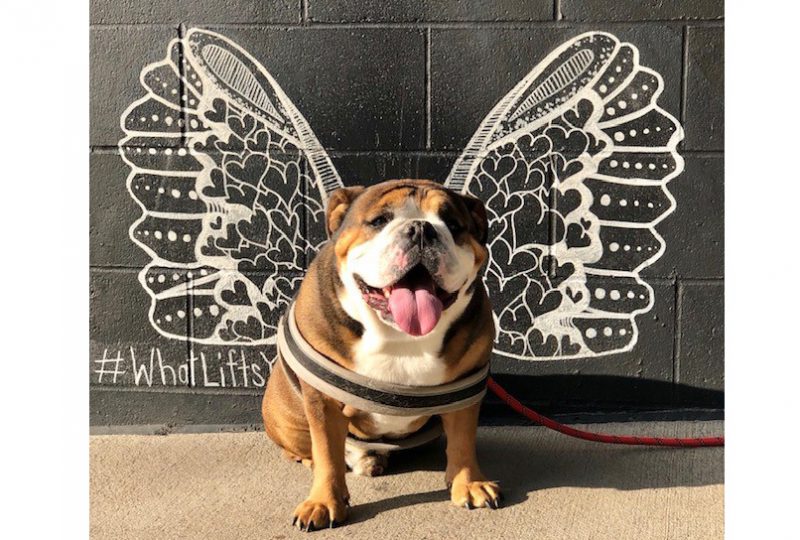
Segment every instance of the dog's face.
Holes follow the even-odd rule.
[[[381,324],[411,336],[424,336],[435,329],[446,312],[453,321],[453,310],[463,309],[472,286],[488,256],[486,245],[487,219],[483,204],[477,199],[455,193],[434,182],[422,180],[396,180],[382,183],[366,189],[361,187],[345,188],[333,193],[328,204],[326,216],[328,231],[332,238],[340,277],[344,285],[342,304],[350,315],[364,324]]]

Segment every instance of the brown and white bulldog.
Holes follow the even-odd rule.
[[[483,204],[474,198],[457,194],[430,180],[393,180],[369,187],[342,188],[331,195],[325,215],[329,238],[311,264],[295,300],[295,319],[301,335],[314,349],[349,370],[378,381],[415,386],[433,386],[453,381],[489,362],[494,336],[494,325],[489,301],[480,276],[487,257],[487,218]],[[356,473],[371,475],[382,473],[387,455],[361,451],[346,444],[348,432],[361,439],[402,438],[420,429],[430,417],[391,416],[364,412],[335,400],[302,381],[299,394],[287,375],[285,364],[280,357],[266,388],[262,409],[266,432],[290,458],[313,467],[313,483],[308,498],[294,510],[294,519],[301,529],[312,530],[340,523],[346,518],[349,494],[344,475],[348,466]],[[499,506],[500,492],[497,484],[486,479],[478,466],[475,447],[479,403],[440,416],[447,441],[447,465],[445,477],[454,504],[470,508]]]

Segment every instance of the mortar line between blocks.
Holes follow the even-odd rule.
[[[437,157],[457,157],[461,155],[463,149],[454,148],[448,149],[436,150],[432,148],[399,150],[381,149],[348,149],[326,148],[325,150],[329,157],[341,157],[363,155],[367,155],[387,157],[394,156],[424,157],[428,156]],[[724,157],[724,151],[716,150],[702,150],[684,149],[680,152],[683,157],[706,158],[720,158]],[[117,153],[119,149],[118,145],[104,144],[96,144],[94,145],[89,145],[89,152],[98,154],[109,153]],[[162,148],[170,148],[166,146]]]
[[[178,32],[179,41],[178,46],[179,56],[178,60],[179,90],[179,98],[180,108],[179,117],[182,124],[180,127],[180,147],[186,147],[188,139],[187,135],[188,125],[188,113],[185,105],[184,98],[188,99],[188,91],[186,85],[187,75],[184,63],[185,59],[185,53],[183,40],[186,35],[187,26],[183,23],[179,23]]]
[[[557,176],[551,172],[553,176],[553,180],[548,202],[551,210],[549,213],[548,226],[548,244],[549,265],[546,271],[551,279],[557,277],[558,268],[557,251],[555,238],[556,222],[556,217],[558,201],[557,193],[559,184]]]
[[[432,28],[439,29],[470,29],[489,28],[508,29],[559,28],[584,27],[601,24],[609,27],[683,25],[689,24],[699,27],[724,27],[724,18],[673,18],[638,20],[578,19],[564,19],[557,20],[551,18],[539,20],[499,20],[444,22],[440,21],[390,22],[392,21],[376,22],[361,21],[351,22],[338,22],[310,21],[305,25],[302,21],[294,22],[211,22],[200,19],[190,22],[195,26],[220,28],[299,29],[368,29],[395,28],[418,29]],[[90,24],[90,30],[138,29],[174,27],[174,23],[126,23],[115,22]]]
[[[685,129],[686,115],[686,103],[688,96],[688,25],[684,25],[682,32],[682,56],[681,79],[680,106],[680,120],[681,124]]]
[[[430,27],[427,27],[425,37],[425,93],[426,107],[425,111],[426,133],[426,149],[430,151],[432,144],[431,136],[432,122],[431,113],[432,107],[431,103],[432,99],[431,68],[431,58],[432,32]]]
[[[99,384],[95,383],[89,385],[90,392],[119,392],[149,394],[182,394],[199,395],[250,396],[259,397],[263,396],[264,388],[257,388],[227,387],[223,389],[202,387],[196,386],[192,387],[186,386],[155,386],[151,387],[143,386],[118,385],[108,384]]]
[[[192,25],[222,29],[274,29],[294,30],[303,29],[307,30],[328,29],[360,30],[373,29],[406,29],[423,30],[427,28],[438,29],[514,29],[529,30],[537,28],[563,28],[588,27],[600,24],[611,27],[659,26],[670,25],[676,26],[688,24],[699,27],[724,27],[724,19],[688,19],[684,18],[623,21],[623,20],[571,20],[565,19],[555,20],[549,19],[525,21],[504,20],[443,22],[437,21],[393,22],[389,21],[379,22],[360,21],[343,23],[339,22],[309,21],[307,25],[302,22],[265,22],[261,23],[245,22],[203,22],[202,20],[192,21]],[[171,25],[158,23],[106,23],[91,25],[90,29],[107,30],[118,28],[131,28],[166,27]]]
[[[194,362],[189,361],[193,356],[194,352],[194,348],[192,339],[194,335],[194,325],[193,321],[194,317],[194,303],[195,299],[193,294],[194,288],[194,276],[187,280],[186,300],[187,304],[187,337],[186,341],[188,370],[189,372],[187,384],[187,388],[194,388],[191,382],[195,380],[194,367]]]
[[[681,330],[682,304],[681,298],[683,285],[681,281],[676,278],[675,283],[675,293],[674,306],[675,312],[674,319],[673,344],[673,384],[677,387],[680,383],[680,352]]]

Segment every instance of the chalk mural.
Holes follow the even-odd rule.
[[[576,37],[552,52],[497,104],[480,125],[446,180],[447,187],[477,196],[487,204],[491,230],[490,259],[484,278],[494,305],[498,331],[495,354],[521,360],[590,357],[630,350],[638,339],[635,317],[650,310],[654,292],[638,273],[662,254],[665,242],[653,228],[674,209],[675,202],[665,185],[684,169],[676,147],[684,135],[678,121],[655,104],[664,84],[658,73],[640,65],[637,48],[607,33],[591,32]],[[149,321],[158,334],[199,344],[242,348],[254,346],[265,357],[273,357],[277,320],[300,284],[305,267],[325,238],[324,207],[328,195],[343,183],[305,119],[260,62],[223,35],[193,28],[183,38],[171,41],[166,59],[145,67],[139,80],[147,93],[123,112],[120,153],[131,169],[126,186],[143,211],[130,228],[131,237],[153,260],[138,275],[150,298]]]
[[[218,347],[213,350],[191,352],[188,356],[184,354],[176,355],[157,346],[145,348],[132,346],[105,348],[92,359],[92,377],[97,384],[121,384],[138,387],[171,386],[175,387],[232,388],[263,388],[274,365],[274,354],[249,347]]]

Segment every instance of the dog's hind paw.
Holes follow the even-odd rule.
[[[313,463],[311,459],[301,457],[284,449],[282,452],[282,456],[287,459],[293,461],[297,463],[301,463],[305,466],[309,468],[313,468]]]
[[[352,465],[352,471],[356,474],[370,477],[379,476],[383,474],[387,468],[388,464],[388,454],[370,453],[360,457],[357,462]]]
[[[388,466],[388,452],[373,450],[367,450],[353,445],[347,444],[345,450],[345,459],[347,467],[354,473],[363,476],[373,477],[382,475],[386,470]]]

